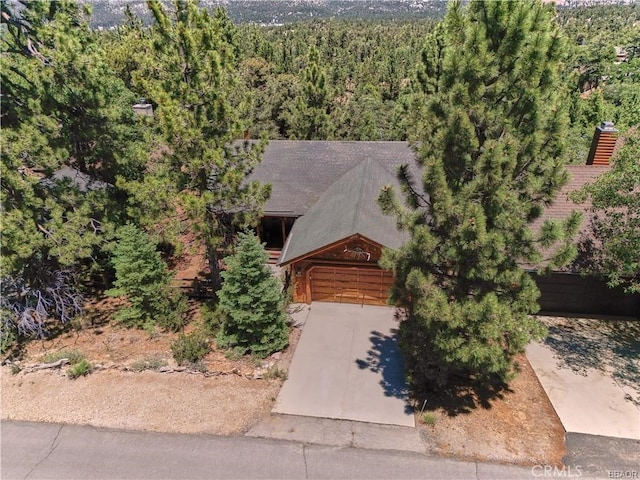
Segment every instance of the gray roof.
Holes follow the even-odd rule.
[[[354,142],[340,141],[307,141],[271,140],[264,151],[261,163],[249,178],[272,184],[272,195],[265,205],[265,215],[299,217],[317,202],[323,193],[344,174],[365,159],[374,159],[389,173],[395,177],[397,166],[408,163],[413,168],[415,163],[415,153],[406,142],[363,141]]]
[[[50,180],[57,181],[61,181],[70,180],[71,184],[78,188],[82,192],[86,192],[90,190],[98,190],[110,187],[108,183],[98,180],[93,179],[92,177],[73,168],[68,166],[63,166],[53,174]]]
[[[395,217],[383,214],[377,203],[381,188],[386,185],[393,185],[399,192],[399,183],[395,175],[375,158],[367,157],[344,174],[327,189],[305,215],[297,220],[293,227],[278,263],[285,264],[333,243],[349,237],[357,233],[386,247],[397,248],[407,239],[406,233],[397,231]]]

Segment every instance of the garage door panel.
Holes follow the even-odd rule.
[[[346,303],[385,305],[388,297],[388,291],[392,282],[392,276],[390,272],[374,268],[315,266],[311,272],[311,292],[312,300],[319,300]]]

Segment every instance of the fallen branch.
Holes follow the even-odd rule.
[[[63,358],[55,362],[39,364],[32,366],[27,369],[28,372],[33,372],[46,369],[60,368],[70,363],[67,358]]]

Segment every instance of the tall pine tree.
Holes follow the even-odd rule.
[[[384,189],[379,199],[384,210],[398,214],[398,224],[410,233],[410,240],[396,252],[387,251],[382,263],[396,274],[391,299],[406,309],[407,317],[401,324],[399,339],[411,380],[417,388],[441,386],[451,383],[456,377],[508,380],[513,369],[513,359],[533,339],[541,339],[546,331],[534,316],[540,291],[522,265],[560,265],[570,260],[576,252],[569,240],[580,222],[576,213],[561,224],[546,223],[539,233],[529,227],[568,178],[563,167],[563,138],[567,123],[563,100],[563,89],[558,78],[562,60],[563,43],[552,23],[552,10],[538,2],[472,2],[464,9],[454,2],[443,22],[428,39],[423,56],[411,134],[422,171],[421,184],[404,169],[400,171],[406,206],[397,200],[391,189]],[[556,241],[564,241],[560,247],[549,253]]]
[[[66,321],[80,311],[82,303],[77,281],[91,270],[99,270],[104,259],[99,250],[113,230],[114,223],[120,221],[129,197],[115,185],[119,179],[141,178],[144,170],[145,150],[138,123],[130,107],[134,96],[107,66],[104,56],[88,26],[88,11],[70,0],[54,2],[39,1],[1,2],[3,31],[0,40],[2,63],[0,81],[2,88],[2,129],[0,154],[2,165],[0,197],[3,220],[1,272],[3,293],[0,309],[4,331],[15,329],[20,333],[44,335],[44,322],[51,317]],[[79,181],[55,181],[50,177],[63,166],[77,169]]]
[[[221,249],[232,243],[235,228],[256,223],[263,204],[270,192],[270,188],[257,182],[246,182],[246,177],[260,161],[264,143],[239,145],[236,140],[243,137],[244,127],[230,98],[236,79],[237,59],[233,25],[223,10],[217,8],[212,15],[194,1],[175,0],[171,13],[166,12],[159,0],[148,0],[148,5],[155,19],[152,53],[134,77],[134,84],[138,84],[156,107],[156,118],[169,150],[166,156],[183,206],[206,247],[212,282],[216,290],[220,283],[219,255]]]
[[[326,139],[329,134],[329,109],[330,103],[325,71],[320,66],[320,60],[319,53],[316,47],[312,46],[309,50],[307,61],[307,65],[303,71],[302,86],[302,93],[285,117],[290,125],[289,134],[292,138],[310,140]]]

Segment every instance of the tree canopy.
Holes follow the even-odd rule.
[[[400,342],[412,380],[420,387],[448,384],[458,376],[507,379],[513,368],[513,359],[533,339],[543,338],[545,328],[531,315],[537,311],[539,291],[522,265],[539,265],[543,259],[542,247],[548,250],[557,241],[563,242],[548,260],[548,264],[559,266],[572,259],[576,250],[570,239],[580,223],[575,214],[562,224],[548,222],[538,233],[529,228],[567,179],[563,166],[563,145],[567,122],[561,79],[564,41],[552,22],[550,8],[534,2],[472,2],[465,8],[454,2],[441,26],[429,37],[422,58],[420,92],[415,96],[410,134],[423,170],[421,179],[413,179],[405,168],[399,174],[406,202],[400,202],[390,188],[383,191],[379,200],[384,209],[397,215],[399,224],[412,235],[409,241],[397,251],[387,251],[382,264],[395,272],[392,300],[406,309],[407,317],[400,325]]]
[[[237,65],[235,30],[223,9],[217,9],[212,14],[191,2],[176,1],[172,12],[168,13],[159,1],[148,1],[155,19],[147,61],[133,75],[134,81],[157,108],[156,113],[159,129],[169,149],[164,156],[181,205],[186,211],[206,246],[212,282],[215,287],[219,287],[219,250],[231,244],[236,229],[256,224],[263,203],[270,193],[270,187],[245,180],[248,175],[259,162],[264,143],[237,143],[243,135],[243,124],[231,99]]]

